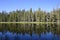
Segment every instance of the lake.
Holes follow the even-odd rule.
[[[33,32],[31,36],[29,33],[21,34],[23,33],[15,33],[7,31],[7,32],[2,33],[1,31],[0,34],[0,40],[60,40],[60,35],[54,34],[51,32],[44,32],[46,33],[42,32],[41,34],[37,34]]]

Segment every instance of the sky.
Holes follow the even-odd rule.
[[[60,8],[60,0],[0,0],[0,13],[2,11],[11,12],[9,11],[18,10],[16,9],[20,10],[25,9],[25,10],[29,10],[31,7],[33,11],[39,9],[37,8],[41,8],[41,10],[50,12],[51,11],[56,8],[58,8],[56,7]]]

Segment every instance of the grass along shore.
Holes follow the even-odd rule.
[[[56,23],[57,24],[58,23],[59,25],[60,22],[4,22],[0,22],[0,24],[3,23],[7,24],[8,23],[8,24],[12,23],[16,23],[25,24],[45,24],[52,23],[52,24]]]

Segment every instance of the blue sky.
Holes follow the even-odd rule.
[[[57,3],[60,9],[60,0],[0,0],[0,11],[8,11],[6,12],[12,11],[18,9],[18,10],[23,9],[29,10],[31,8],[34,10],[38,10],[36,9],[41,8],[41,10],[44,10],[49,12],[50,11],[54,8],[57,8]]]

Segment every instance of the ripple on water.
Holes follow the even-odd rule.
[[[24,34],[20,33],[17,34],[17,33],[8,32],[4,33],[0,32],[0,40],[60,40],[60,35],[54,34],[50,32],[48,32],[44,33],[44,32],[39,35],[35,33],[31,33],[33,34],[31,35],[27,33]]]

